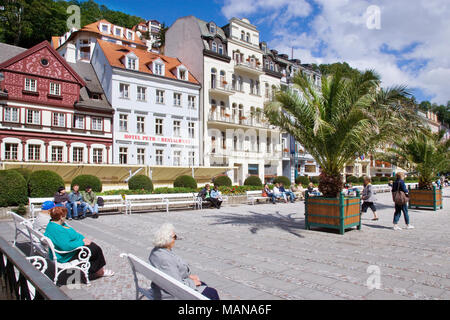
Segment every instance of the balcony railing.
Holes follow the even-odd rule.
[[[245,61],[235,61],[235,67],[236,69],[240,69],[246,71],[253,72],[251,73],[263,74],[265,73],[262,67],[261,66],[256,64],[256,63]]]
[[[231,86],[231,85],[225,82],[221,81],[213,81],[215,82],[211,82],[210,90],[220,93],[228,95],[233,95],[235,92]]]
[[[237,116],[233,117],[231,115],[227,114],[221,115],[223,114],[215,113],[214,112],[209,114],[208,119],[210,121],[214,121],[227,123],[231,124],[248,126],[266,128],[274,128],[266,121],[262,121],[255,118],[249,117],[251,118]]]

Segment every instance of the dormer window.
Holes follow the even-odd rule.
[[[126,62],[126,68],[132,70],[136,70],[136,72],[139,68],[138,58],[135,54],[131,52],[132,53],[128,54],[125,58]]]
[[[216,30],[216,25],[214,23],[210,23],[209,30],[210,28],[210,33],[215,34],[216,34],[217,28]]]
[[[178,72],[178,76],[177,74],[178,79],[186,81],[188,80],[188,71],[186,67],[182,65],[177,68]]]
[[[118,27],[114,27],[114,35],[118,37],[123,37],[123,32],[122,28]]]
[[[222,55],[224,54],[223,45],[221,44],[219,44],[218,48],[218,52],[221,56]]]
[[[127,31],[126,35],[127,39],[132,40],[134,40],[133,33],[132,31],[128,30]]]
[[[165,73],[165,66],[164,62],[160,59],[158,59],[153,62],[153,73],[157,75],[163,76]]]
[[[217,44],[214,42],[212,42],[212,50],[213,52],[217,52]]]
[[[112,27],[108,24],[102,23],[100,25],[100,31],[103,33],[109,34],[111,33],[110,31],[110,27]]]

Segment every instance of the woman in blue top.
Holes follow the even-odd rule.
[[[404,205],[399,205],[395,204],[394,221],[393,220],[394,225],[393,229],[396,230],[401,230],[403,229],[398,226],[398,223],[400,219],[402,211],[403,211],[406,227],[406,229],[414,229],[414,226],[410,225],[410,220],[408,212],[408,206],[406,202]],[[407,197],[409,197],[408,190],[405,184],[404,179],[404,174],[403,172],[399,172],[396,176],[396,181],[393,183],[392,192],[401,191],[403,191]]]
[[[89,248],[91,252],[89,275],[93,278],[114,276],[114,272],[107,270],[104,267],[106,264],[101,248],[92,241],[87,239],[65,223],[67,212],[67,208],[63,207],[56,207],[50,210],[50,215],[51,219],[46,228],[45,234],[44,235],[50,239],[54,245],[56,250],[61,251],[70,251],[82,246],[85,246]],[[56,254],[58,263],[65,263],[77,258],[78,251],[64,254]]]

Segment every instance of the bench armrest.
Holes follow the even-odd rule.
[[[55,249],[55,252],[61,254],[65,254],[74,252],[79,250],[80,251],[78,254],[78,259],[81,261],[87,261],[89,260],[91,256],[91,252],[89,248],[85,246],[80,246],[82,247],[79,247],[70,251],[60,251]]]

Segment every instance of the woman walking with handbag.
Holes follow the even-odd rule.
[[[394,225],[393,230],[403,230],[398,226],[398,222],[401,216],[402,210],[403,212],[405,221],[407,228],[405,229],[414,229],[414,227],[410,224],[407,204],[409,195],[408,194],[408,190],[406,187],[404,180],[404,173],[400,172],[396,174],[396,180],[393,184],[392,190],[393,200],[395,204],[394,221],[393,220]]]

